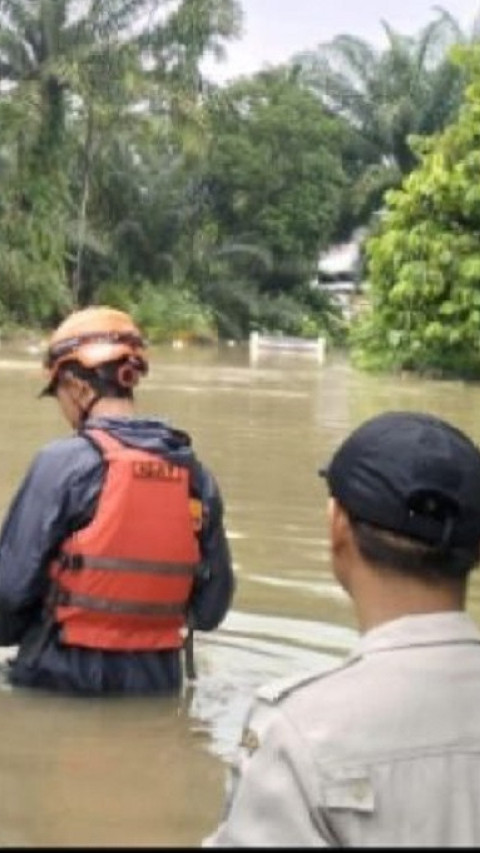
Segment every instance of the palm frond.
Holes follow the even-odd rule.
[[[35,59],[29,45],[14,30],[4,26],[0,28],[0,57],[4,70],[4,76],[8,79],[26,78],[35,70]]]

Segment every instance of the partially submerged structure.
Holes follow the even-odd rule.
[[[353,233],[351,241],[333,245],[319,256],[316,276],[311,285],[320,288],[324,291],[331,294],[334,299],[340,306],[344,317],[349,320],[354,312],[355,299],[361,291],[361,246],[365,233],[365,229],[358,229]]]
[[[272,353],[299,353],[311,355],[320,363],[324,363],[326,348],[326,339],[322,337],[311,339],[289,336],[281,334],[264,334],[257,331],[250,332],[249,345],[250,360],[253,364],[257,362],[261,354]]]

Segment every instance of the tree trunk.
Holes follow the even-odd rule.
[[[82,288],[82,268],[86,231],[88,219],[88,205],[90,186],[91,167],[93,156],[94,128],[93,110],[90,104],[88,108],[84,152],[84,161],[82,181],[82,189],[79,212],[79,220],[77,236],[77,251],[75,268],[73,274],[73,285],[72,289],[74,305],[78,307],[80,303],[80,299]]]

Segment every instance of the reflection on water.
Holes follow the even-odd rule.
[[[314,622],[254,614],[230,612],[218,632],[198,638],[197,658],[199,665],[199,676],[192,698],[190,709],[192,716],[204,722],[205,728],[211,735],[210,750],[226,759],[230,759],[238,742],[244,717],[255,689],[267,680],[294,676],[300,672],[322,671],[338,662],[339,658],[351,648],[357,633],[344,627]]]
[[[0,691],[0,717],[3,733],[0,746],[0,845],[195,845],[216,825],[222,802],[225,769],[236,745],[246,710],[258,685],[265,680],[328,668],[347,652],[357,635],[349,601],[331,578],[325,518],[326,490],[316,471],[349,431],[366,418],[386,409],[419,409],[447,417],[480,442],[480,388],[475,384],[366,376],[353,370],[344,359],[329,356],[324,365],[302,354],[264,354],[255,365],[250,364],[247,349],[159,350],[154,354],[152,368],[139,394],[139,411],[161,416],[191,433],[199,456],[210,466],[221,484],[238,585],[234,608],[218,631],[196,639],[198,679],[179,698],[100,700],[69,698],[7,688]],[[53,401],[35,399],[43,380],[37,360],[1,346],[0,357],[0,513],[4,510],[34,453],[48,440],[69,433]],[[474,618],[480,621],[480,583],[475,576],[468,603]]]

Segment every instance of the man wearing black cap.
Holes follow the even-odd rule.
[[[243,733],[226,813],[217,830],[203,842],[204,846],[393,847],[478,846],[480,836],[480,632],[465,610],[468,574],[479,560],[480,524],[480,451],[461,431],[436,417],[410,412],[390,412],[366,421],[345,440],[322,473],[329,489],[328,516],[332,563],[336,578],[352,599],[362,636],[346,662],[318,675],[279,681],[260,689]]]

